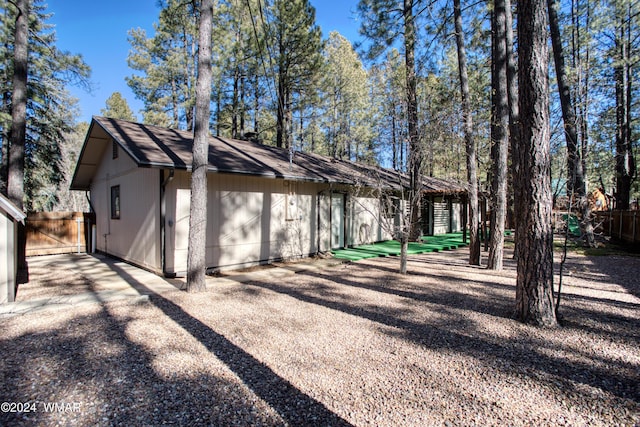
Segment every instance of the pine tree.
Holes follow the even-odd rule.
[[[163,5],[153,37],[147,38],[145,30],[133,29],[129,32],[130,52],[127,60],[130,68],[142,72],[125,79],[137,98],[144,102],[144,122],[148,123],[192,130],[196,79],[195,59],[197,40],[197,28],[199,16],[197,2],[191,1],[167,0]]]
[[[637,39],[638,29],[637,21],[639,13],[629,1],[614,1],[615,26],[614,33],[613,73],[615,82],[616,119],[615,154],[616,200],[616,208],[623,210],[629,209],[633,182],[636,177],[636,164],[633,143],[632,125],[633,119],[632,113],[633,99],[633,68],[637,62],[633,56],[634,43]]]
[[[516,316],[523,322],[552,327],[557,325],[553,301],[553,233],[551,221],[552,205],[550,173],[548,62],[548,24],[545,0],[526,0],[518,3],[519,10],[518,29],[518,65],[520,94],[519,101],[520,120],[519,155],[520,173],[514,180],[517,187],[515,204],[522,210],[516,233],[518,249],[516,291]]]
[[[105,101],[106,107],[101,110],[101,114],[106,117],[130,121],[137,121],[125,98],[123,98],[120,92],[115,92]]]
[[[372,0],[360,0],[358,10],[363,19],[363,23],[360,32],[372,42],[369,51],[370,56],[375,57],[388,47],[396,38],[401,36],[402,43],[404,50],[405,72],[405,98],[407,113],[407,125],[409,146],[408,169],[410,192],[409,198],[410,224],[406,234],[402,233],[401,245],[404,253],[409,239],[414,240],[420,235],[419,219],[421,210],[421,177],[423,162],[423,154],[419,142],[417,88],[417,79],[415,59],[416,43],[416,17],[414,9],[419,10],[421,1],[405,0],[401,2]]]
[[[337,32],[332,32],[326,44],[325,51],[327,65],[324,74],[325,125],[327,129],[329,152],[332,157],[358,161],[375,159],[375,153],[370,153],[371,141],[370,127],[367,120],[366,108],[368,104],[368,87],[367,74],[359,58],[349,41]]]
[[[293,102],[297,95],[304,93],[310,89],[309,84],[314,81],[322,63],[321,53],[322,45],[320,28],[315,24],[315,10],[308,0],[275,0],[269,9],[270,21],[268,37],[274,58],[276,78],[277,105],[276,124],[277,128],[276,143],[278,147],[288,148],[292,146],[292,138]]]
[[[213,12],[213,0],[201,0],[198,45],[198,55],[196,99],[195,131],[192,151],[190,212],[189,221],[187,271],[187,292],[194,292],[204,291],[206,287],[205,275],[206,271],[207,201],[207,182],[209,138],[210,134],[209,129],[210,107],[212,74],[211,51],[212,18]]]
[[[471,113],[469,86],[468,78],[466,50],[464,38],[460,0],[454,0],[455,28],[457,47],[462,105],[463,122],[466,152],[467,174],[467,178],[469,189],[468,199],[469,205],[469,227],[470,245],[469,264],[474,265],[480,265],[479,213],[478,210],[478,189],[476,155],[477,151],[473,128],[473,119]]]
[[[567,69],[565,65],[565,58],[558,16],[558,3],[554,0],[548,0],[547,3],[555,69],[564,126],[564,132],[567,149],[567,169],[568,173],[567,188],[567,193],[571,197],[575,194],[582,215],[581,228],[586,238],[587,245],[591,247],[595,246],[593,227],[590,217],[590,208],[587,196],[584,169],[584,164],[581,158],[578,137],[578,126]]]
[[[62,178],[62,172],[59,164],[61,157],[61,149],[66,133],[70,131],[77,114],[76,101],[71,98],[65,88],[69,84],[76,84],[87,88],[90,70],[80,56],[58,50],[56,46],[56,37],[51,25],[46,22],[49,17],[44,6],[38,1],[30,2],[29,22],[27,83],[26,90],[26,130],[24,136],[24,165],[22,199],[21,203],[26,211],[51,209],[56,202],[57,188]],[[13,77],[13,35],[15,28],[15,9],[10,2],[0,1],[3,23],[0,33],[0,43],[9,49],[0,49],[0,132],[0,143],[2,147],[2,161],[0,168],[0,190],[6,194],[9,149],[12,144],[9,139],[9,129],[11,125],[11,99],[14,92]]]
[[[491,140],[491,157],[493,166],[491,172],[491,202],[490,239],[488,261],[487,265],[489,269],[501,270],[503,263],[505,223],[506,218],[507,172],[507,158],[509,138],[509,118],[507,66],[506,25],[506,6],[504,0],[495,0],[492,22],[492,103]]]
[[[24,196],[24,175],[27,113],[27,79],[29,15],[29,0],[20,0],[15,3],[15,22],[14,43],[13,82],[11,102],[11,112],[10,141],[8,152],[8,171],[7,196],[16,206],[22,209]]]

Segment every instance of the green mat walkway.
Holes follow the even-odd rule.
[[[353,261],[382,256],[399,256],[401,250],[399,241],[390,240],[373,244],[357,246],[349,248],[333,250],[332,252],[335,258]],[[462,232],[431,236],[423,236],[422,239],[425,243],[419,243],[411,242],[408,246],[408,254],[420,254],[454,249],[468,245],[468,243],[463,243],[463,237]]]

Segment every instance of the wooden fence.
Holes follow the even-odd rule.
[[[640,244],[640,211],[636,210],[622,211],[615,211],[594,212],[598,226],[598,230],[625,243],[636,245]]]
[[[74,212],[44,212],[29,214],[26,221],[26,256],[87,252],[90,240],[91,225],[95,223],[95,215],[90,213]]]

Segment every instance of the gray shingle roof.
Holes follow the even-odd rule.
[[[254,142],[236,140],[212,136],[209,140],[209,172],[240,174],[305,181],[367,186],[399,189],[401,185],[407,186],[407,177],[395,171],[383,168],[334,159],[310,153],[295,152],[291,163],[288,150],[259,144]],[[113,140],[141,167],[171,168],[189,170],[192,159],[193,134],[190,132],[102,117],[94,117],[92,121],[79,159],[71,186],[75,190],[88,190],[99,160],[107,145]],[[427,191],[458,193],[465,191],[463,186],[439,179],[424,177],[423,182]]]

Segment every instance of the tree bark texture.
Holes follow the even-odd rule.
[[[203,0],[201,5],[199,29],[198,74],[196,89],[196,105],[191,182],[190,214],[188,244],[187,275],[187,292],[193,292],[206,290],[206,245],[207,223],[207,184],[209,125],[212,71],[211,64],[211,44],[213,0]]]
[[[478,188],[476,150],[476,144],[473,133],[473,122],[471,111],[466,52],[463,29],[461,11],[460,0],[454,0],[454,10],[456,39],[460,81],[465,144],[466,149],[467,177],[469,189],[468,201],[469,211],[469,232],[470,242],[469,265],[480,265],[481,251],[479,233]]]
[[[11,105],[11,113],[12,119],[10,133],[10,143],[8,153],[8,171],[7,196],[18,208],[23,209],[25,152],[26,130],[27,79],[28,73],[28,10],[29,4],[28,0],[19,0],[15,3],[16,9],[16,15],[14,41],[14,63],[13,86]]]
[[[406,88],[408,123],[409,145],[410,203],[411,203],[410,214],[410,239],[415,240],[419,237],[420,231],[421,182],[420,180],[422,165],[422,151],[419,145],[417,95],[417,80],[415,68],[415,25],[413,11],[413,0],[404,0],[404,23],[405,35],[404,39],[405,49],[405,56]]]
[[[289,130],[286,128],[285,117],[286,112],[285,108],[286,88],[288,87],[286,66],[285,62],[286,48],[284,44],[284,30],[281,24],[278,28],[279,33],[278,42],[278,64],[277,87],[277,109],[276,132],[276,146],[283,149],[287,137],[286,132]]]
[[[492,170],[491,183],[491,219],[490,240],[488,262],[488,269],[501,270],[503,266],[504,236],[506,215],[507,167],[509,116],[507,68],[506,29],[506,8],[504,0],[495,0],[492,24],[492,103],[491,146]]]
[[[551,327],[557,325],[553,301],[553,256],[552,197],[550,178],[550,142],[548,68],[548,30],[547,13],[544,0],[525,0],[518,3],[519,11],[518,30],[519,85],[520,135],[521,170],[516,179],[521,198],[518,208],[522,210],[521,218],[522,222],[517,237],[520,246],[517,264],[516,300],[516,317],[526,323]]]
[[[520,160],[518,151],[519,149],[519,116],[518,93],[517,69],[514,46],[512,5],[510,0],[505,0],[505,18],[507,62],[508,97],[509,107],[509,142],[511,165],[510,175],[512,204],[510,208],[512,211],[513,227],[517,229],[520,211],[516,206],[520,206],[516,200],[521,200],[520,196],[516,194],[517,190],[517,186],[514,182],[520,170],[519,164]],[[517,249],[518,251],[517,239],[515,239],[514,258],[517,259]]]
[[[626,14],[621,11],[618,18],[619,28],[615,42],[618,55],[614,71],[616,98],[616,152],[615,156],[616,166],[616,208],[623,210],[629,209],[630,204],[631,186],[636,170],[631,133],[630,113],[631,107],[631,95],[630,54],[630,47],[627,38],[628,26]]]
[[[15,3],[16,9],[16,16],[14,42],[14,68],[11,113],[12,119],[10,131],[10,142],[8,153],[7,197],[19,208],[23,210],[24,189],[25,147],[26,143],[27,97],[28,61],[28,34],[29,0],[19,0]],[[23,224],[18,224],[17,249],[17,265],[19,272],[18,282],[26,282],[24,275],[27,273],[26,250],[26,230]]]
[[[404,275],[407,274],[407,267],[408,245],[409,241],[408,237],[408,233],[403,229],[401,236],[400,243],[401,243],[401,247],[400,266],[399,273]]]

